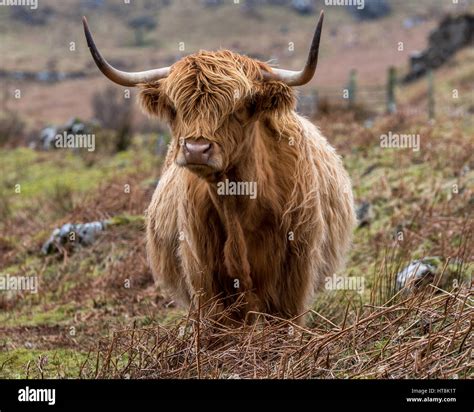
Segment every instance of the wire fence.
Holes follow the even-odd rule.
[[[425,115],[429,119],[434,119],[437,113],[442,112],[450,117],[461,117],[466,115],[465,108],[454,105],[447,105],[435,100],[435,89],[433,72],[429,70],[426,80],[427,103],[416,105],[405,105],[401,106],[397,104],[397,90],[405,85],[397,77],[395,67],[390,67],[387,71],[387,79],[385,84],[360,85],[357,80],[357,74],[355,70],[351,71],[346,85],[338,86],[324,86],[298,96],[298,111],[305,116],[312,117],[318,114],[322,105],[326,104],[330,106],[353,108],[362,107],[373,115],[391,114],[399,112],[409,116]]]

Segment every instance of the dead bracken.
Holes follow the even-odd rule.
[[[340,323],[336,324],[314,312],[317,322],[311,327],[298,326],[293,320],[278,319],[260,313],[258,323],[231,328],[225,326],[220,322],[230,313],[222,313],[216,318],[211,319],[199,316],[195,307],[187,317],[169,327],[158,325],[148,328],[132,328],[115,332],[112,338],[100,342],[98,350],[91,353],[81,368],[81,376],[91,378],[258,378],[296,379],[309,378],[472,378],[474,372],[473,345],[474,302],[472,290],[465,286],[449,293],[433,287],[420,294],[404,299],[393,299],[384,306],[367,305],[354,312],[348,310]],[[209,302],[200,309],[204,311],[216,302]]]

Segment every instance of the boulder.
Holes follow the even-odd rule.
[[[470,14],[455,16],[448,16],[440,23],[439,27],[431,32],[427,49],[421,52],[414,52],[410,57],[410,70],[403,80],[409,82],[417,79],[425,74],[428,70],[438,68],[446,62],[461,48],[474,45],[474,15]]]
[[[97,234],[103,231],[109,223],[106,221],[97,221],[93,222],[80,224],[75,224],[67,223],[60,227],[55,229],[49,239],[42,245],[42,253],[46,255],[54,252],[66,245],[90,245],[95,241]]]
[[[405,288],[409,290],[416,289],[433,281],[436,269],[433,265],[426,263],[420,260],[416,260],[412,262],[396,275],[396,285],[398,290]]]

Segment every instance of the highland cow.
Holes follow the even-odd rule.
[[[235,316],[240,319],[250,311],[263,312],[282,317],[299,319],[326,278],[341,268],[348,250],[355,221],[351,184],[340,158],[313,124],[295,112],[295,95],[292,87],[309,83],[316,69],[323,17],[321,12],[305,68],[300,71],[281,70],[242,55],[225,50],[215,52],[201,51],[181,59],[172,66],[143,72],[127,73],[113,68],[97,50],[84,18],[85,32],[90,50],[99,69],[111,80],[123,86],[140,88],[140,102],[145,112],[165,120],[170,126],[172,137],[160,180],[147,211],[147,252],[156,281],[170,291],[177,300],[189,306],[196,299],[210,300],[218,297],[223,307],[231,306],[238,296],[244,296],[244,305]],[[249,187],[254,189],[254,196],[248,195]]]

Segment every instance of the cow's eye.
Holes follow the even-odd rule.
[[[168,116],[167,116],[169,121],[173,121],[176,117],[177,112],[176,111],[175,107],[172,102],[169,101],[166,106],[166,109]]]
[[[233,116],[239,121],[243,121],[247,119],[247,109],[245,106],[238,109],[233,112]]]

